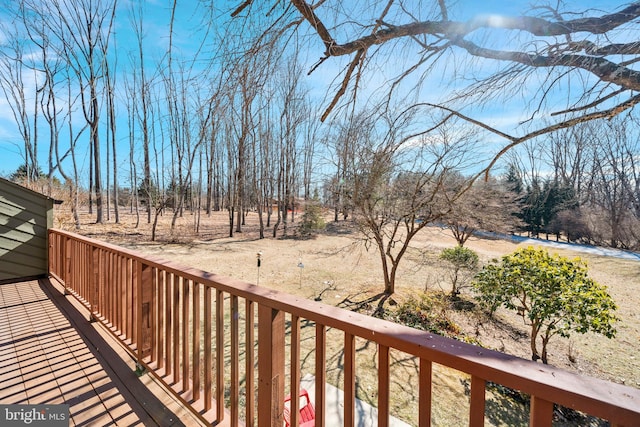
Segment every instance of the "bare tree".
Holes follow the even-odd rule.
[[[80,220],[78,215],[79,199],[79,174],[76,159],[76,147],[87,126],[74,127],[72,118],[78,105],[78,99],[72,79],[71,65],[61,53],[65,51],[65,45],[59,38],[55,30],[59,28],[54,22],[56,12],[47,4],[25,0],[11,4],[7,12],[13,14],[15,29],[9,32],[13,36],[1,50],[0,64],[4,69],[0,74],[0,85],[12,109],[16,123],[25,145],[25,169],[28,180],[35,179],[40,172],[38,157],[38,143],[40,127],[39,118],[45,118],[45,128],[48,132],[47,181],[50,193],[57,173],[62,177],[68,186],[71,201],[70,206],[76,228],[80,228]],[[70,159],[72,173],[64,165],[65,159]],[[33,103],[31,113],[27,109],[27,99],[31,99]],[[68,145],[61,136],[65,130],[68,136]]]
[[[113,205],[115,223],[120,223],[119,202],[118,172],[117,141],[117,119],[116,96],[115,90],[117,81],[116,73],[110,71],[109,59],[105,59],[105,89],[107,125],[106,163],[107,165],[106,181],[107,193],[107,220],[110,220],[110,199],[109,194],[112,190],[113,198]],[[112,188],[110,185],[109,158],[111,153],[113,181]],[[103,49],[106,51],[106,45]]]
[[[640,150],[637,138],[631,136],[626,123],[619,120],[615,120],[604,125],[600,130],[598,137],[599,143],[595,150],[593,165],[590,174],[592,179],[590,189],[590,205],[596,208],[595,218],[601,217],[601,221],[592,221],[592,226],[598,229],[597,235],[602,239],[606,239],[611,247],[620,247],[628,249],[638,247],[637,235],[634,231],[640,223],[640,218],[637,214],[636,203],[638,182],[634,180],[638,177],[637,164],[637,157]]]
[[[274,143],[270,125],[267,120],[267,114],[263,112],[259,115],[258,124],[258,129],[256,137],[252,138],[251,148],[252,170],[250,177],[253,203],[257,212],[259,224],[259,239],[265,238],[265,223],[264,216],[265,210],[269,209],[270,190],[272,161],[270,157],[271,151],[274,147]]]
[[[312,119],[318,115],[313,111],[314,106],[309,102],[308,109],[308,113],[309,117],[306,121],[303,130],[304,131],[302,147],[301,146],[302,156],[302,185],[304,200],[311,200],[314,196],[312,186],[315,172],[317,149],[322,130],[319,121]]]
[[[147,223],[151,223],[152,199],[151,194],[152,190],[151,177],[150,142],[150,127],[149,108],[151,108],[150,87],[153,82],[146,76],[146,69],[142,6],[140,4],[136,10],[132,5],[130,12],[131,23],[136,39],[137,55],[132,55],[132,67],[133,71],[136,75],[133,80],[133,87],[131,91],[132,98],[137,104],[137,119],[141,133],[143,154],[143,173],[142,188],[145,200],[147,216]]]
[[[25,56],[30,56],[21,40],[22,34],[21,28],[17,24],[12,28],[2,28],[4,34],[13,34],[5,43],[0,50],[0,88],[9,106],[22,141],[22,151],[27,182],[38,179],[38,169],[36,123],[38,112],[38,99],[40,90],[36,87],[30,87],[30,82],[37,85],[38,70],[26,63]]]
[[[553,181],[572,187],[580,200],[586,200],[589,170],[593,162],[593,148],[598,142],[596,138],[598,133],[598,127],[602,125],[601,120],[582,124],[573,127],[548,134],[547,142],[539,145],[539,150],[547,155],[545,160],[553,169]]]
[[[477,181],[462,194],[452,204],[451,209],[443,218],[443,222],[447,224],[459,246],[463,247],[469,238],[478,231],[484,231],[502,233],[508,233],[515,230],[519,220],[514,216],[518,211],[515,194],[508,189],[503,182],[492,178],[485,181]],[[468,185],[468,178],[460,177],[452,179],[454,187],[448,190],[456,193]]]
[[[57,53],[65,60],[75,77],[81,100],[82,112],[90,131],[89,142],[91,155],[92,177],[96,200],[96,222],[100,223],[104,221],[103,213],[102,164],[100,141],[100,96],[102,92],[102,83],[108,65],[106,61],[117,2],[77,0],[52,0],[46,4],[46,13],[51,18],[47,21],[48,29],[61,48]]]
[[[353,179],[353,171],[351,168],[355,160],[356,148],[354,141],[368,140],[373,132],[372,128],[374,124],[372,118],[368,115],[364,113],[349,116],[347,120],[340,122],[337,119],[330,127],[336,129],[336,133],[332,134],[325,139],[331,154],[330,162],[335,170],[335,174],[331,179],[329,183],[329,190],[334,213],[334,222],[337,222],[341,216],[344,221],[348,218],[353,209],[349,195],[349,184]]]
[[[640,2],[633,2],[618,10],[602,12],[596,10],[572,11],[563,10],[564,2],[531,8],[526,15],[517,17],[481,15],[456,21],[457,11],[452,1],[441,0],[437,2],[390,0],[386,2],[367,2],[367,7],[341,7],[339,0],[311,3],[304,0],[288,0],[292,8],[274,6],[276,1],[260,2],[249,0],[239,4],[231,16],[239,16],[248,10],[256,13],[260,7],[270,11],[282,10],[282,14],[272,13],[274,23],[283,32],[271,32],[277,36],[290,29],[312,34],[324,47],[324,52],[310,71],[318,72],[330,58],[345,57],[349,60],[335,80],[334,94],[323,115],[323,120],[347,97],[355,100],[368,76],[376,73],[381,60],[388,64],[391,57],[396,74],[382,91],[388,103],[397,95],[401,99],[414,87],[416,107],[424,104],[446,111],[506,140],[506,144],[495,152],[493,160],[486,165],[487,172],[511,148],[538,136],[598,118],[610,118],[635,107],[640,100],[640,73],[633,68],[640,53],[638,44],[624,35],[635,30],[640,12]],[[521,108],[525,113],[527,126],[518,131],[501,130],[482,119],[473,117],[479,105],[488,101],[514,100],[516,94],[522,94]],[[437,98],[432,91],[421,91],[422,85],[428,81],[449,82],[456,88]],[[551,95],[570,86],[573,91],[559,101]],[[447,64],[455,60],[456,72],[451,73]],[[546,116],[553,121],[540,124],[536,119]],[[576,88],[575,81],[585,82],[583,88]],[[494,43],[498,40],[509,40],[509,43]]]
[[[275,238],[280,222],[282,222],[283,234],[287,236],[289,223],[288,212],[291,212],[291,221],[294,217],[301,173],[298,155],[300,142],[307,136],[301,133],[304,124],[309,118],[309,108],[304,87],[302,86],[300,77],[302,73],[297,58],[294,56],[287,59],[284,65],[278,70],[277,89],[276,99],[280,108],[278,138],[280,142],[276,147],[278,151],[277,184],[278,218],[273,228],[273,234]]]
[[[376,247],[380,257],[384,281],[384,294],[389,295],[395,292],[396,278],[401,261],[406,253],[412,240],[424,227],[440,219],[451,210],[452,203],[463,194],[477,176],[470,178],[466,186],[456,188],[452,184],[453,171],[465,164],[465,157],[471,157],[473,142],[466,139],[443,138],[443,119],[437,117],[431,130],[438,130],[438,133],[421,132],[417,134],[410,132],[408,127],[413,117],[402,115],[388,121],[384,129],[379,122],[379,115],[361,115],[361,123],[367,123],[366,116],[371,120],[376,119],[375,127],[369,120],[366,132],[359,132],[357,138],[349,141],[354,150],[353,162],[348,166],[347,193],[353,208],[355,221],[364,236],[365,245]]]

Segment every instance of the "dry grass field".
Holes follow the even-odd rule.
[[[242,233],[228,238],[228,215],[224,212],[201,218],[199,233],[194,232],[195,217],[189,213],[179,219],[176,228],[170,232],[170,215],[160,218],[157,242],[150,242],[151,229],[142,216],[139,227],[135,228],[135,217],[128,212],[121,215],[121,223],[94,224],[91,216],[83,213],[81,234],[120,245],[187,265],[349,309],[372,310],[376,306],[366,302],[383,290],[378,251],[364,245],[360,235],[349,222],[329,223],[327,229],[313,239],[284,238],[257,239],[257,214],[249,213]],[[611,340],[594,334],[574,335],[569,339],[552,338],[548,363],[576,372],[640,388],[640,260],[621,259],[565,250],[548,249],[572,258],[579,257],[588,263],[590,276],[607,287],[618,305],[619,324],[617,337]],[[442,249],[455,246],[455,242],[447,230],[431,226],[416,237],[400,268],[393,298],[385,303],[400,303],[427,290],[448,292],[451,286],[447,268],[437,257]],[[451,308],[447,313],[467,336],[473,337],[485,346],[529,359],[528,329],[521,318],[511,312],[499,310],[494,323],[473,311],[462,311]],[[465,392],[465,378],[440,369],[434,372],[434,393],[441,393],[434,406],[434,425],[447,425],[454,416],[455,424],[465,422],[464,411],[446,404]],[[509,401],[498,395],[488,398],[488,422],[493,425],[517,425],[526,422],[526,416]],[[483,263],[513,251],[523,245],[509,241],[473,238],[465,245],[478,253]],[[391,402],[394,413],[411,423],[415,421],[415,398],[412,387],[399,380],[393,387],[398,402]],[[363,374],[358,379],[358,396],[375,404],[373,393],[376,385]],[[399,378],[412,378],[413,360],[395,366]],[[56,215],[55,227],[73,229],[67,212],[59,211]],[[364,366],[375,360],[366,350],[358,354],[358,363]],[[335,368],[327,375],[337,382],[340,378],[339,360],[336,355]],[[256,255],[262,253],[261,268],[257,268]],[[470,289],[462,292],[464,299],[471,300]]]

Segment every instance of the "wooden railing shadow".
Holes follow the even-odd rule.
[[[162,426],[184,426],[179,417],[162,403],[160,399],[142,383],[136,373],[117,352],[112,346],[90,323],[88,313],[83,314],[70,302],[64,294],[58,291],[49,279],[40,279],[38,282],[40,287],[65,318],[79,334],[82,340],[110,381],[110,386],[116,387],[118,392],[127,403],[138,419],[146,425],[155,424]],[[82,403],[82,395],[73,398]],[[67,403],[72,404],[73,400]]]

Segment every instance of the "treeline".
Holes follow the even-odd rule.
[[[520,229],[534,235],[542,233],[565,237],[570,241],[633,250],[640,250],[640,144],[637,123],[629,117],[582,124],[570,129],[553,133],[544,138],[528,144],[514,157],[506,178],[516,194],[519,208],[518,216],[523,223]]]
[[[452,209],[444,215],[443,222],[447,224],[461,247],[475,231],[491,231],[505,233],[525,233],[529,236],[631,250],[640,250],[640,141],[635,121],[628,117],[580,124],[570,129],[556,132],[529,142],[510,154],[504,173],[495,179],[479,180],[452,204]],[[457,182],[465,182],[460,177]]]
[[[287,229],[287,210],[293,206],[295,196],[310,197],[315,147],[321,139],[316,115],[294,49],[285,49],[275,41],[266,44],[259,36],[266,30],[259,17],[223,24],[224,12],[198,4],[195,22],[178,22],[178,3],[173,1],[165,15],[164,41],[150,38],[147,30],[157,23],[148,23],[143,3],[122,8],[112,1],[53,0],[45,3],[20,0],[5,12],[10,18],[3,32],[7,37],[0,52],[0,85],[13,113],[23,154],[22,177],[30,182],[47,177],[50,193],[55,180],[60,177],[71,190],[70,200],[77,228],[81,191],[88,188],[88,207],[97,222],[120,221],[121,189],[126,188],[138,215],[155,227],[158,215],[170,208],[173,215],[172,227],[187,206],[197,213],[223,209],[229,211],[229,235],[242,230],[244,211],[255,209],[266,226],[273,223],[273,233]],[[178,32],[178,25],[198,27],[193,33]],[[164,44],[157,58],[151,54],[158,43]],[[194,37],[187,46],[179,37]],[[278,207],[271,218],[273,203]]]
[[[195,214],[194,229],[198,232],[200,214],[228,211],[230,236],[242,230],[245,213],[253,210],[259,214],[260,237],[287,232],[297,199],[317,199],[332,210],[334,221],[355,219],[390,262],[386,283],[391,284],[405,244],[421,227],[414,224],[447,223],[462,246],[474,230],[547,233],[578,241],[631,249],[639,248],[640,186],[638,127],[631,115],[607,121],[588,121],[515,144],[506,161],[485,171],[486,165],[498,157],[483,142],[489,135],[469,130],[469,124],[454,123],[448,110],[412,100],[392,104],[390,84],[380,88],[377,104],[372,96],[359,104],[335,105],[331,117],[320,120],[328,101],[304,83],[306,56],[304,35],[273,24],[265,14],[249,13],[239,20],[205,2],[196,2],[185,32],[184,12],[175,1],[166,8],[160,40],[144,3],[122,6],[112,1],[53,0],[46,2],[19,0],[6,9],[0,57],[0,88],[14,118],[24,159],[20,175],[25,181],[46,180],[50,193],[57,178],[65,182],[76,226],[80,226],[78,212],[85,189],[87,206],[97,222],[120,221],[120,210],[124,205],[135,211],[139,220],[153,224],[153,239],[159,215],[171,212],[173,225],[186,208]],[[296,22],[294,9],[282,9],[282,23]]]

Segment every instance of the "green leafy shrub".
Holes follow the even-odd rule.
[[[503,257],[501,262],[494,261],[477,274],[473,284],[481,302],[491,313],[501,306],[519,313],[531,328],[530,339],[533,360],[542,359],[543,363],[547,363],[547,346],[550,339],[556,335],[568,338],[572,332],[582,333],[593,332],[601,334],[608,338],[614,337],[616,333],[614,325],[619,319],[614,315],[617,306],[605,287],[588,277],[586,265],[578,258],[572,260],[556,255],[550,255],[544,250],[528,247]],[[538,337],[542,341],[541,353],[537,346]]]

